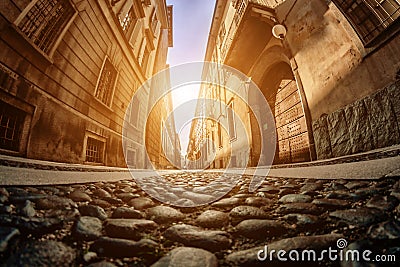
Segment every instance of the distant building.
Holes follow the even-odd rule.
[[[150,103],[154,103],[154,107],[150,111],[146,126],[146,149],[151,164],[158,169],[180,168],[180,147],[179,138],[176,132],[174,116],[173,111],[172,94],[166,94],[167,90],[171,87],[169,68],[168,68],[155,76],[152,80],[150,98]]]
[[[393,0],[380,1],[368,0],[321,1],[317,0],[304,1],[292,0],[217,0],[210,32],[205,60],[226,64],[246,74],[262,91],[274,115],[277,134],[277,151],[274,163],[298,162],[342,156],[400,143],[400,10],[400,2]],[[216,148],[211,167],[219,168],[227,166],[228,161],[237,166],[263,164],[263,159],[268,151],[261,151],[258,130],[252,112],[244,122],[247,128],[252,132],[250,146],[246,148],[234,145],[246,138],[232,131],[220,133],[217,124],[199,120],[192,126],[191,141],[188,158],[195,158],[201,147],[195,146],[210,134],[214,139]],[[214,87],[203,86],[199,95],[206,95],[232,106],[238,115],[249,112],[245,106],[236,106],[237,99]],[[277,24],[283,25],[287,32],[281,39],[273,37],[272,29]],[[240,158],[229,159],[230,152],[226,148],[228,144],[234,149],[242,149]],[[220,113],[221,121],[230,119],[227,110],[212,110]],[[198,108],[198,114],[207,112],[210,107]],[[211,155],[209,151],[202,161],[208,161]],[[249,91],[248,100],[251,104],[254,99]],[[231,120],[229,128],[234,129],[235,120]],[[230,83],[227,77],[223,85]],[[247,162],[242,161],[247,157],[251,159]],[[212,76],[217,73],[208,73]]]
[[[0,131],[0,153],[50,161],[95,164],[114,166],[126,166],[122,146],[122,129],[126,112],[129,114],[129,126],[136,134],[125,144],[128,148],[126,158],[129,164],[138,168],[144,168],[144,158],[145,144],[140,138],[145,128],[146,119],[139,115],[147,111],[149,98],[152,88],[148,88],[142,92],[127,111],[132,97],[140,86],[154,73],[166,67],[165,63],[168,47],[172,45],[172,7],[166,5],[165,0],[86,0],[34,0],[30,1],[4,0],[0,6],[0,114],[1,118]],[[152,142],[160,143],[160,139]]]

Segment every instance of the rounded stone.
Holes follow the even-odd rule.
[[[139,255],[154,255],[159,248],[157,243],[149,239],[142,239],[136,242],[131,240],[116,238],[102,237],[95,241],[90,247],[90,251],[94,251],[101,256],[116,258],[129,258],[136,257]]]
[[[102,261],[100,262],[93,263],[87,266],[88,267],[118,267],[112,263],[106,261]]]
[[[53,196],[47,196],[49,197],[38,199],[36,202],[36,207],[39,209],[45,210],[50,209],[69,209],[72,207],[76,207],[77,205],[70,199],[61,197]]]
[[[196,221],[195,221],[197,225],[207,228],[220,228],[226,226],[229,222],[229,215],[226,213],[220,211],[212,210],[209,210],[205,211],[197,217]]]
[[[99,188],[100,189],[97,189],[93,191],[93,195],[100,198],[106,198],[111,197],[110,193],[103,189]]]
[[[379,210],[375,209],[367,208],[359,208],[357,209],[339,210],[329,213],[329,216],[335,218],[342,220],[348,223],[349,224],[359,226],[368,226],[375,223],[385,220],[386,217],[384,213]]]
[[[368,231],[368,236],[373,239],[384,240],[396,240],[400,239],[400,222],[394,220],[392,221],[387,221],[374,225],[371,226]]]
[[[300,194],[289,194],[282,196],[279,200],[279,202],[284,203],[306,203],[311,202],[312,198],[308,195]]]
[[[77,221],[75,225],[74,232],[75,236],[80,239],[89,240],[94,240],[101,236],[102,226],[102,222],[97,217],[81,216]]]
[[[254,239],[264,239],[267,237],[280,236],[284,234],[287,230],[281,222],[273,220],[251,219],[249,220],[245,220],[239,223],[236,227],[237,233],[243,236]]]
[[[147,218],[153,220],[158,223],[163,224],[171,223],[180,221],[180,220],[184,219],[185,215],[181,212],[173,208],[166,206],[158,206],[147,209],[146,212]]]
[[[321,208],[333,210],[331,209],[342,209],[347,208],[351,205],[350,204],[348,201],[339,199],[315,199],[311,202]]]
[[[131,199],[140,197],[140,195],[131,193],[120,193],[115,195],[124,202],[126,203],[130,201]]]
[[[169,253],[151,266],[152,267],[212,267],[218,267],[218,260],[215,255],[205,250],[197,248],[187,247],[178,247],[169,252]]]
[[[76,253],[73,249],[66,245],[60,242],[49,240],[43,241],[31,241],[27,243],[10,257],[6,263],[6,266],[69,266],[73,266],[76,258]]]
[[[139,219],[143,218],[143,214],[139,211],[134,209],[135,208],[123,207],[117,207],[112,214],[112,218],[120,218],[135,219]]]
[[[289,223],[293,223],[297,225],[299,227],[304,227],[317,224],[319,222],[318,217],[314,215],[304,214],[289,214],[282,217]]]
[[[231,209],[241,204],[243,200],[239,198],[233,197],[229,198],[224,198],[212,204],[213,207],[224,209]]]
[[[36,211],[34,207],[34,205],[31,201],[27,200],[24,205],[21,209],[20,211],[23,216],[30,217],[34,217],[36,215]]]
[[[304,184],[300,189],[301,194],[302,193],[309,192],[313,192],[318,191],[322,189],[323,189],[323,185],[320,183],[308,183]]]
[[[239,206],[232,209],[229,214],[233,224],[237,224],[241,221],[248,219],[264,219],[268,218],[268,214],[266,212],[259,208],[250,206]]]
[[[167,239],[184,244],[186,246],[201,248],[214,252],[226,249],[230,246],[231,242],[230,237],[228,233],[224,231],[212,230],[205,230],[199,227],[183,224],[180,224],[169,227],[165,232],[164,235]]]
[[[75,190],[71,193],[70,193],[68,197],[72,200],[76,202],[90,202],[91,200],[90,196],[84,192],[80,190]]]
[[[104,209],[98,206],[92,205],[84,205],[79,207],[79,211],[82,216],[87,216],[99,218],[100,220],[104,220],[107,219],[107,215],[104,210]]]
[[[153,201],[149,198],[145,197],[141,197],[139,198],[135,198],[130,200],[128,204],[129,205],[132,207],[133,207],[138,210],[141,210],[152,207],[155,205]]]
[[[95,199],[89,203],[91,205],[98,206],[104,209],[110,208],[111,206],[112,205],[108,202],[102,199]]]
[[[284,204],[279,207],[278,209],[278,213],[285,214],[293,213],[308,214],[318,215],[322,213],[323,213],[324,210],[311,203],[287,203],[289,204]]]
[[[373,197],[366,203],[366,207],[379,209],[380,210],[386,211],[390,211],[394,209],[398,203],[398,201],[395,197],[391,196],[390,196],[377,195]]]
[[[143,232],[148,232],[157,228],[157,224],[153,221],[141,219],[109,219],[105,221],[104,229],[108,237],[123,238],[137,240],[140,238]]]
[[[250,197],[245,200],[245,204],[250,206],[263,207],[261,206],[266,207],[271,206],[274,202],[274,201],[264,197]]]

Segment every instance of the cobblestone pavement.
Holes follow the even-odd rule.
[[[373,251],[369,257],[373,260],[377,254],[393,261],[388,255],[395,255],[397,262],[392,262],[391,266],[399,266],[400,256],[400,180],[395,177],[378,180],[329,180],[268,178],[256,192],[249,193],[248,188],[250,177],[227,175],[227,180],[238,179],[238,184],[223,198],[210,204],[198,207],[177,208],[156,201],[144,193],[133,180],[106,183],[102,182],[72,185],[0,187],[0,258],[2,266],[203,266],[271,266],[294,265],[293,261],[279,262],[276,254],[264,261],[257,260],[257,254],[268,245],[268,251],[291,250],[301,251],[314,249],[318,259],[321,251],[330,247],[335,250],[344,247],[362,252],[367,249]],[[165,179],[176,184],[174,192],[166,192],[157,178],[146,180],[158,194],[168,193],[170,198],[180,199],[183,203],[190,203],[209,198],[215,188],[209,188],[207,184],[220,175],[216,173],[189,173],[164,175]],[[345,261],[331,261],[326,253],[322,261],[310,262],[296,262],[296,265],[319,266],[386,266],[391,264],[374,262],[367,264]]]

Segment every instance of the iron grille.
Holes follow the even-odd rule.
[[[41,50],[46,53],[49,53],[56,41],[67,24],[74,14],[75,10],[69,1],[70,0],[38,0],[28,12],[18,25],[18,28]]]
[[[105,143],[101,141],[91,137],[88,137],[87,139],[86,152],[86,161],[89,162],[98,163],[102,163],[103,161],[104,147]]]
[[[336,4],[347,17],[364,43],[367,43],[371,41],[398,19],[400,15],[400,2],[397,0],[333,0]]]
[[[95,93],[95,97],[105,104],[105,105],[110,106],[111,102],[112,93],[115,83],[117,75],[117,71],[108,58],[106,58],[98,83],[97,88]]]
[[[14,151],[18,152],[20,144],[22,129],[26,114],[22,111],[4,102],[0,101],[1,106],[0,109],[0,148]]]

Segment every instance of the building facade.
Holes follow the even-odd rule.
[[[333,1],[313,0],[309,1],[289,0],[217,0],[210,32],[205,60],[228,65],[247,75],[259,87],[268,103],[275,118],[276,136],[277,141],[275,163],[298,162],[342,156],[388,146],[400,143],[400,80],[400,41],[399,32],[400,3],[394,0],[377,1],[373,0],[339,0]],[[262,121],[260,130],[251,113],[246,126],[251,129],[251,140],[248,151],[249,165],[254,166],[259,162],[263,165],[263,159],[268,151],[261,151],[259,131],[265,131]],[[234,142],[238,142],[240,138],[232,139],[229,132],[224,137],[230,139],[217,142],[216,158],[218,168],[227,166],[228,154],[224,149],[224,144],[229,143],[234,150]],[[286,34],[274,38],[272,31],[275,25],[285,26]],[[236,113],[246,112],[245,108],[234,107]],[[248,92],[248,100],[250,104],[256,99]],[[198,135],[194,129],[203,127],[193,127],[192,140]],[[222,99],[218,95],[211,98]]]
[[[144,168],[144,157],[145,145],[141,138],[147,121],[140,114],[147,110],[148,103],[152,88],[140,91],[140,95],[135,98],[137,102],[131,105],[131,101],[138,88],[156,71],[164,68],[168,47],[172,45],[172,7],[167,7],[164,0],[109,0],[105,1],[89,0],[4,0],[0,7],[0,86],[1,118],[0,153],[37,159],[61,162],[96,164],[111,166],[126,166],[122,145],[122,130],[126,113],[128,117],[128,126],[134,133],[127,142],[126,162],[137,168]]]

